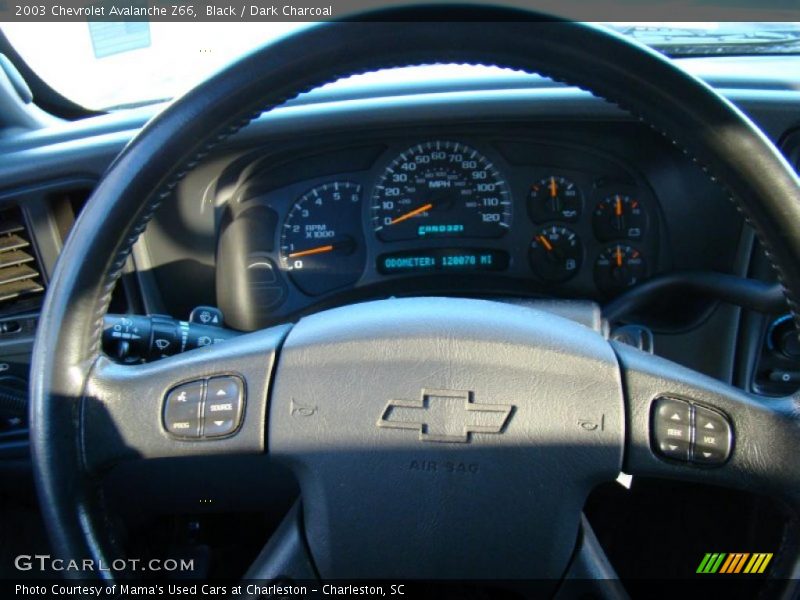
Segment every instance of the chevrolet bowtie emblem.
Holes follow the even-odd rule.
[[[389,400],[377,422],[377,427],[388,428],[418,430],[420,441],[465,443],[469,442],[473,433],[500,434],[511,416],[513,405],[483,404],[473,402],[472,392],[453,390],[433,390],[423,389],[419,400]]]

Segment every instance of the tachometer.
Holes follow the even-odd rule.
[[[332,182],[315,187],[296,200],[285,218],[280,237],[280,254],[281,266],[288,271],[293,282],[307,294],[317,295],[355,282],[363,271],[365,258],[361,220],[361,186],[348,182]]]
[[[506,183],[490,161],[476,150],[461,143],[449,141],[432,141],[417,145],[407,150],[390,163],[376,186],[372,199],[371,218],[374,230],[381,241],[390,241],[444,237],[485,238],[500,238],[510,226],[512,217],[512,205]]]

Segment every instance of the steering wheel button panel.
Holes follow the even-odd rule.
[[[653,425],[654,445],[659,453],[668,458],[679,460],[688,461],[690,456],[691,432],[690,424],[691,420],[691,407],[686,401],[670,398],[660,398],[654,403],[653,418]]]
[[[191,438],[200,438],[200,418],[202,406],[204,384],[202,380],[181,385],[171,390],[166,397],[164,412],[164,425],[166,430],[175,436]]]
[[[233,376],[211,378],[207,384],[205,408],[203,418],[203,437],[218,437],[228,435],[237,429],[241,421],[243,402],[243,387],[240,379]]]
[[[226,436],[236,431],[241,425],[244,401],[244,387],[241,378],[233,376],[220,376],[207,379],[203,379],[177,386],[167,394],[164,406],[164,428],[174,436],[184,438],[216,438]]]
[[[721,414],[701,406],[695,406],[695,431],[693,455],[694,462],[702,464],[721,464],[725,462],[730,454],[732,437],[731,426],[727,419]]]
[[[661,397],[654,402],[652,412],[653,427],[652,432],[652,444],[658,454],[667,458],[707,465],[721,465],[729,458],[732,444],[732,430],[728,419],[721,413],[680,399]]]

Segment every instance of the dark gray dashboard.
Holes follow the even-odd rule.
[[[597,193],[603,180],[634,189],[647,205],[647,234],[639,243],[647,262],[645,278],[673,270],[698,269],[746,275],[752,251],[752,235],[721,190],[677,148],[621,110],[582,91],[533,76],[489,73],[447,82],[414,79],[413,70],[386,84],[352,79],[309,93],[256,120],[185,178],[135,247],[129,282],[118,303],[121,311],[169,314],[183,319],[196,304],[225,304],[226,284],[217,260],[227,212],[245,183],[262,180],[260,201],[272,214],[262,236],[254,236],[286,287],[283,303],[240,319],[242,329],[296,317],[326,306],[391,295],[451,293],[455,295],[578,298],[605,302],[611,295],[598,287],[593,267],[601,250],[614,240],[598,240],[592,222],[592,209],[605,197]],[[496,248],[508,253],[510,267],[503,272],[403,273],[384,275],[377,270],[377,257],[387,252],[421,249],[419,242],[380,243],[370,228],[367,212],[361,212],[365,250],[364,269],[352,284],[314,294],[305,293],[281,267],[280,230],[291,204],[315,186],[345,179],[360,184],[362,209],[366,211],[379,176],[398,151],[429,140],[456,140],[480,149],[509,180],[514,216],[507,236],[483,240],[441,239],[425,247]],[[5,202],[22,204],[38,247],[45,282],[69,223],[114,156],[159,108],[145,107],[0,138],[0,188]],[[705,79],[752,116],[773,140],[780,144],[800,122],[800,91],[791,74],[799,72],[796,57],[728,58],[683,60],[678,62]],[[574,180],[583,195],[583,217],[566,225],[582,238],[584,249],[580,273],[564,282],[544,282],[530,266],[527,253],[537,229],[552,222],[535,222],[529,215],[526,196],[530,185],[554,173]],[[722,305],[694,328],[661,334],[658,345],[661,353],[724,379],[732,379],[736,336],[739,309]],[[30,333],[0,337],[0,344],[20,352],[31,340]],[[712,338],[723,356],[711,358],[702,343]],[[230,305],[231,320],[243,308]]]

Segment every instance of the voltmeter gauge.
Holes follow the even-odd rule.
[[[631,195],[623,194],[614,194],[605,198],[597,204],[594,213],[593,223],[596,236],[601,240],[610,240],[621,239],[638,240],[643,237],[646,226],[646,214],[641,205],[640,201]]]
[[[531,267],[537,276],[548,282],[560,282],[568,280],[576,274],[581,266],[583,251],[580,239],[573,231],[565,227],[552,226],[540,230],[536,235],[530,245],[529,256]]]
[[[621,243],[607,247],[603,250],[596,261],[594,272],[596,282],[599,288],[606,292],[613,293],[634,286],[643,280],[646,274],[646,263],[639,249],[627,244]]]

